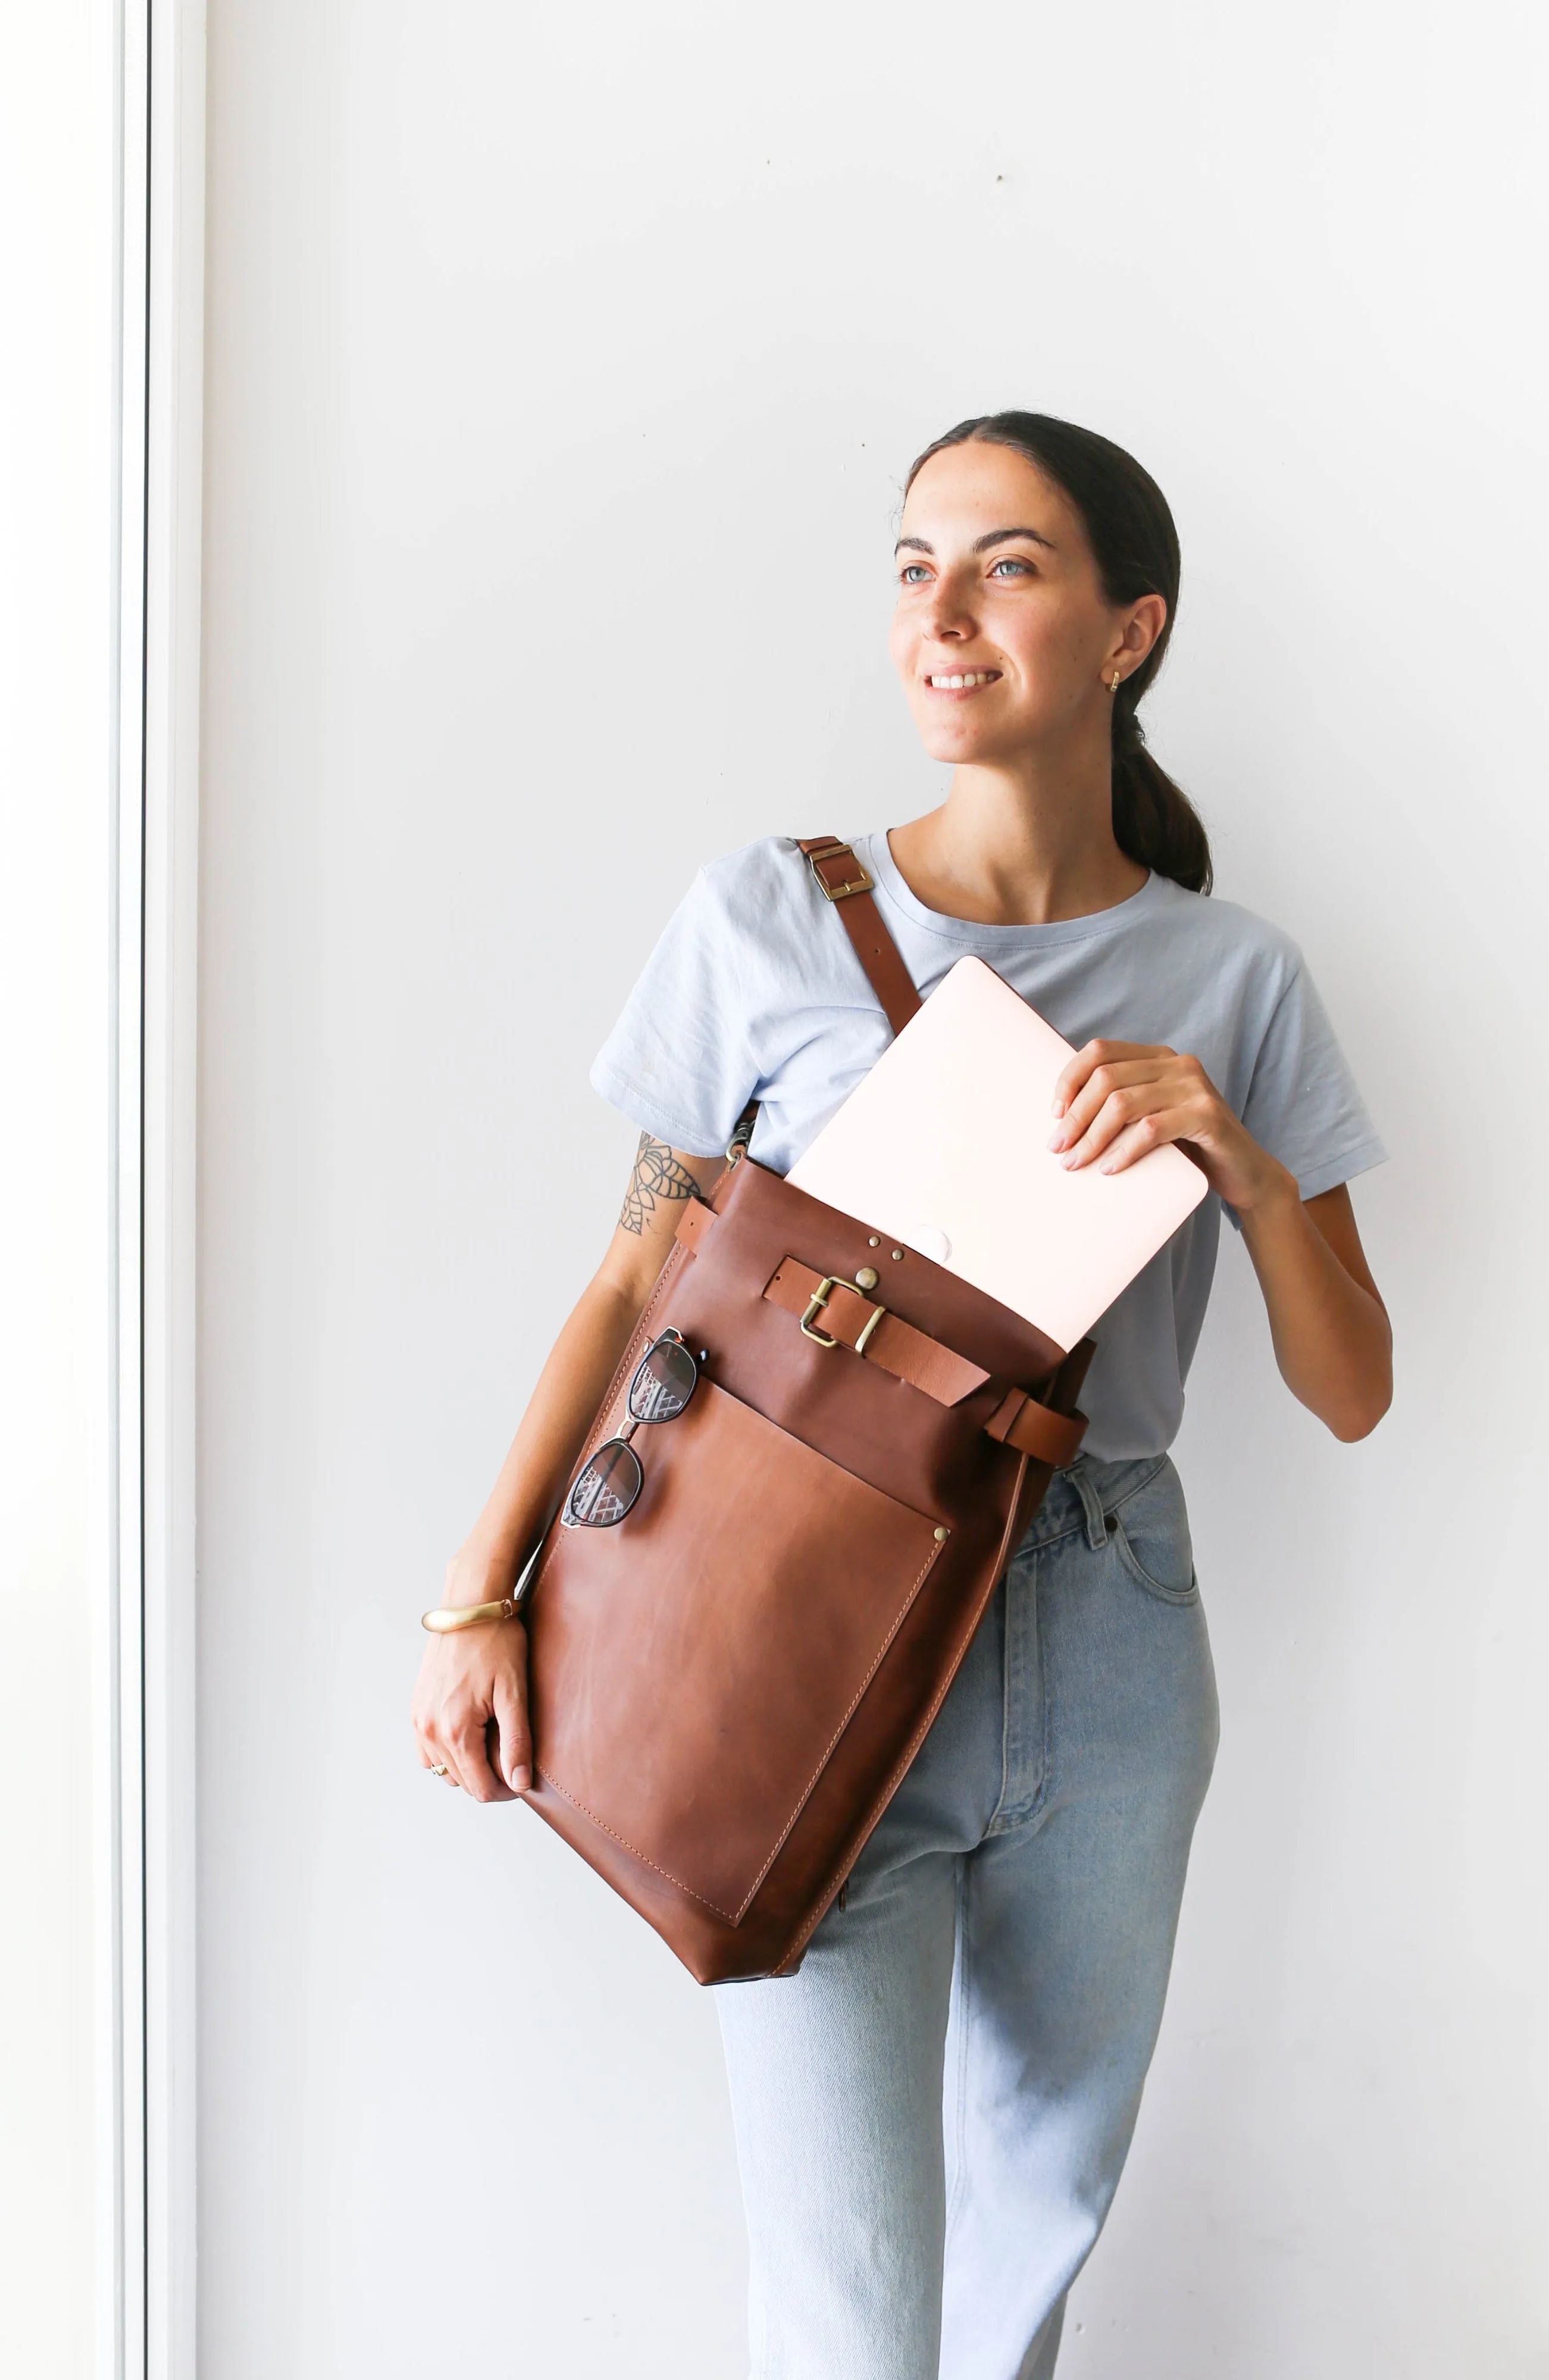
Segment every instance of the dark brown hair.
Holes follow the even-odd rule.
[[[1066,495],[1083,523],[1108,602],[1118,607],[1152,592],[1164,597],[1168,613],[1161,635],[1141,666],[1125,680],[1112,701],[1112,816],[1115,839],[1127,856],[1189,890],[1209,893],[1214,878],[1206,829],[1189,800],[1148,751],[1136,709],[1159,671],[1172,631],[1180,582],[1180,550],[1173,516],[1158,485],[1126,450],[1092,431],[1046,415],[1012,409],[963,421],[928,446],[910,468],[905,493],[927,461],[945,449],[975,440],[1018,450]]]

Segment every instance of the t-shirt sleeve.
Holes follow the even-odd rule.
[[[737,996],[738,954],[717,891],[701,869],[669,921],[591,1070],[591,1083],[603,1098],[652,1135],[692,1155],[712,1156],[723,1151],[758,1082],[759,1070],[742,1018],[745,1011]]]
[[[1274,1009],[1255,1060],[1241,1119],[1257,1140],[1295,1175],[1302,1199],[1311,1199],[1384,1161],[1387,1154],[1369,1115],[1321,999],[1304,964],[1298,960]]]

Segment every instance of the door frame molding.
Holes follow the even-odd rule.
[[[104,2380],[195,2380],[195,1569],[194,1565],[195,1159],[205,86],[205,0],[115,0],[116,287],[115,748],[112,766],[116,1111],[114,1382],[115,1488],[104,1678],[107,1742],[98,1799],[102,1940],[108,1946],[99,1998],[99,2320],[95,2368]]]

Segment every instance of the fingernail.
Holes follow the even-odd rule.
[[[1050,1149],[1056,1151],[1063,1148],[1065,1144],[1066,1135],[1063,1131],[1056,1130],[1050,1137],[1047,1145]]]
[[[1077,1161],[1077,1151],[1073,1148],[1062,1158],[1061,1162],[1067,1169]]]
[[[531,1772],[525,1768],[518,1768],[512,1772],[508,1779],[510,1790],[517,1793],[522,1793],[530,1790],[531,1782]]]
[[[1053,1103],[1053,1112],[1056,1118],[1062,1117],[1066,1112],[1066,1103],[1063,1099],[1056,1097]]]

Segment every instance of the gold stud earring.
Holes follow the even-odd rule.
[[[1109,688],[1110,694],[1116,695],[1122,682],[1120,674],[1116,671]]]

